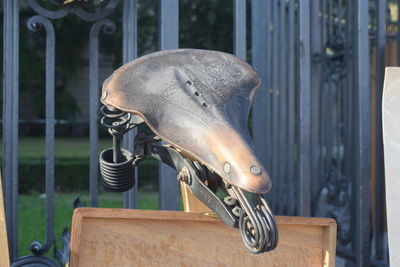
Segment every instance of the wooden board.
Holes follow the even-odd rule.
[[[198,213],[171,211],[126,210],[121,209],[79,208],[74,211],[72,227],[71,246],[71,257],[70,266],[196,266],[309,266],[334,266],[335,262],[336,232],[336,225],[333,219],[289,217],[277,217],[280,234],[280,241],[276,250],[267,254],[254,255],[248,252],[243,244],[238,230],[229,228],[217,218]]]
[[[3,196],[2,189],[2,183],[1,174],[0,177],[0,266],[9,266],[9,255],[7,238],[6,223],[4,208]]]
[[[386,69],[384,85],[382,108],[383,112],[383,130],[384,152],[385,165],[386,199],[388,233],[390,265],[393,266],[400,266],[400,228],[398,227],[400,223],[400,181],[399,177],[400,169],[400,87],[400,67],[391,67]]]

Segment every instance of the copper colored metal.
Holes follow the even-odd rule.
[[[247,125],[247,121],[250,108],[254,95],[261,82],[260,78],[255,69],[245,62],[230,54],[214,51],[187,49],[180,49],[154,53],[137,59],[119,68],[104,82],[101,103],[141,116],[150,128],[162,139],[212,170],[229,183],[250,192],[257,193],[267,193],[271,187],[270,179],[266,170],[256,158],[252,149],[252,144]],[[226,172],[226,164],[230,165],[229,172]]]

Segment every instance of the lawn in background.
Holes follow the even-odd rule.
[[[19,256],[31,254],[29,250],[31,242],[38,239],[44,246],[45,242],[46,216],[45,218],[46,204],[46,198],[44,194],[34,193],[36,194],[20,195],[19,200]],[[73,210],[73,203],[76,198],[80,196],[81,203],[85,204],[89,207],[89,193],[85,193],[81,195],[79,193],[57,194],[56,192],[55,197],[55,229],[54,229],[58,247],[61,248],[61,243],[60,239],[65,226],[67,226],[70,232],[71,228],[71,222]],[[122,208],[122,193],[117,193],[101,192],[99,195],[99,207],[106,208]],[[159,208],[157,192],[139,192],[138,197],[138,208],[154,210]],[[52,254],[52,249],[46,255],[51,257],[53,253]]]
[[[55,158],[85,158],[89,157],[89,138],[85,137],[55,137]],[[41,137],[21,137],[19,140],[19,159],[41,159],[45,158],[45,139]],[[99,151],[112,146],[112,137],[108,138],[99,138]],[[0,147],[2,150],[2,141]]]
[[[18,230],[19,234],[19,256],[32,254],[29,250],[31,243],[35,240],[39,240],[44,246],[45,242],[46,220],[46,196],[41,192],[31,192],[28,194],[20,194],[18,202],[19,212],[18,216],[19,220]],[[73,202],[79,195],[82,204],[86,202],[86,206],[90,205],[89,196],[88,192],[81,193],[79,192],[71,191],[67,193],[56,192],[54,205],[55,209],[55,235],[58,247],[61,248],[61,244],[60,239],[65,225],[71,231],[71,222],[73,210]],[[88,164],[89,152],[89,138],[79,137],[55,137],[55,154],[56,160],[67,161],[82,160]],[[44,164],[45,154],[45,139],[42,137],[19,137],[19,161],[25,164]],[[139,186],[138,203],[138,209],[158,209],[158,193]],[[99,207],[108,208],[122,208],[122,194],[101,191],[99,194]],[[99,151],[112,145],[112,138],[99,139]],[[45,255],[52,257],[53,254],[52,249]],[[40,179],[44,181],[44,177],[34,177],[34,179]],[[3,145],[0,141],[0,152]],[[56,172],[56,183],[59,182]],[[87,191],[87,189],[81,191]]]

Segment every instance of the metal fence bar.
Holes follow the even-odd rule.
[[[266,119],[268,111],[267,99],[269,95],[268,90],[268,81],[270,78],[267,73],[268,49],[267,50],[268,32],[268,2],[261,0],[252,0],[251,4],[252,34],[251,32],[252,42],[252,64],[257,70],[261,77],[262,81],[261,85],[258,91],[257,95],[254,99],[252,111],[252,130],[255,152],[260,161],[266,168],[269,171],[267,152],[270,147],[268,141],[269,124]]]
[[[287,96],[287,66],[286,62],[287,48],[287,39],[286,16],[286,0],[280,0],[279,6],[280,28],[280,32],[279,41],[280,45],[279,64],[279,89],[277,93],[279,104],[279,130],[280,134],[279,139],[279,160],[277,174],[278,172],[277,179],[280,183],[281,192],[279,201],[280,205],[279,209],[276,211],[280,214],[284,214],[288,204],[287,199],[288,199],[287,194],[285,188],[287,184],[287,179],[288,179],[286,171],[287,167],[287,129],[286,131],[287,122],[286,118],[287,114],[287,102],[286,104]]]
[[[124,0],[123,4],[123,62],[124,64],[131,61],[137,57],[137,0]],[[130,190],[124,193],[124,208],[137,208],[138,176],[138,168],[135,168],[132,179],[136,180],[135,181],[135,186]],[[133,129],[127,133],[124,139],[124,144],[125,148],[134,153],[134,139],[137,133],[137,129]]]
[[[19,30],[19,0],[12,1],[10,0],[3,0],[3,7],[4,12],[3,23],[3,109],[3,166],[5,210],[6,214],[8,238],[11,262],[18,257],[18,253],[18,126],[19,112],[18,108],[19,100]]]
[[[46,72],[45,76],[46,80],[46,153],[46,241],[50,246],[54,240],[54,171],[55,149],[55,90],[54,86],[55,74],[55,34],[53,26],[50,21],[42,17],[44,27],[46,31],[46,58],[45,62],[46,66]]]
[[[234,53],[236,56],[246,61],[246,0],[234,0]]]
[[[328,32],[327,30],[328,36],[332,36],[334,34],[333,31],[333,13],[334,9],[333,0],[328,0],[328,8],[327,13],[328,17],[327,21],[328,25]]]
[[[353,125],[353,116],[352,116],[354,108],[353,105],[355,97],[355,90],[346,90],[345,103],[344,105],[345,109],[345,122],[344,126],[346,130],[345,133],[345,149],[344,151],[345,155],[354,155],[354,149],[353,140],[355,133],[355,128]],[[353,17],[354,1],[347,1],[346,21],[347,27],[346,38],[349,44],[352,43],[354,38],[352,29],[353,25]],[[346,86],[349,88],[354,88],[355,83],[354,82],[355,73],[354,66],[352,63],[354,60],[353,54],[352,56],[347,57],[346,64],[350,70],[346,76],[347,80]],[[344,169],[345,169],[344,173],[346,174],[348,180],[355,176],[354,162],[352,157],[346,157]]]
[[[295,31],[295,10],[294,0],[290,0],[288,8],[289,23],[288,36],[289,34],[288,43],[288,94],[287,92],[288,100],[288,141],[287,139],[288,145],[287,170],[289,179],[289,184],[288,188],[289,194],[288,200],[289,206],[288,214],[293,215],[295,214],[297,206],[295,205],[296,201],[295,197],[295,193],[297,186],[296,180],[295,163],[295,155],[297,151],[295,147],[295,113],[295,88],[296,82],[295,71],[296,67],[295,52],[296,48]]]
[[[279,110],[278,105],[279,103],[277,95],[277,91],[279,86],[279,25],[279,16],[278,1],[272,1],[272,10],[273,22],[272,41],[273,53],[271,54],[272,58],[272,62],[271,67],[273,66],[271,74],[272,83],[271,81],[272,88],[271,86],[272,123],[271,131],[272,133],[272,141],[271,145],[272,155],[272,172],[271,170],[272,177],[272,181],[275,186],[273,191],[269,194],[273,197],[272,207],[273,205],[274,210],[277,210],[279,203],[276,198],[279,194],[280,186],[278,185],[279,181],[277,178],[278,160],[279,155],[278,146],[279,133],[278,124],[278,114]]]
[[[299,86],[300,90],[299,95],[299,157],[299,189],[298,214],[302,216],[311,216],[311,201],[310,197],[311,193],[310,175],[311,149],[310,145],[311,123],[311,102],[311,82],[310,84],[311,74],[310,33],[310,0],[299,0],[299,23],[300,57],[299,76],[300,74]]]
[[[19,1],[13,1],[13,45],[14,47],[12,51],[13,56],[13,81],[14,87],[12,92],[13,96],[12,126],[13,136],[12,147],[13,153],[12,157],[13,187],[13,209],[14,219],[13,217],[14,228],[13,237],[15,241],[12,248],[14,251],[12,255],[18,256],[18,185],[19,181],[18,172],[18,144],[19,128],[18,130],[19,122]]]
[[[354,52],[355,65],[356,71],[354,76],[356,83],[356,104],[355,124],[357,127],[355,142],[356,172],[354,193],[356,206],[355,222],[356,228],[356,263],[358,267],[369,266],[370,250],[369,238],[370,230],[370,224],[369,220],[370,210],[370,190],[369,186],[370,176],[370,106],[369,53],[368,28],[368,1],[361,0],[357,0],[355,4],[355,26],[354,28],[357,32],[357,36],[355,39]]]
[[[384,199],[384,183],[385,179],[384,168],[384,163],[382,127],[382,96],[385,64],[384,60],[385,54],[386,32],[386,22],[387,0],[380,0],[376,1],[377,5],[377,44],[376,48],[377,50],[376,69],[377,73],[376,86],[376,101],[375,105],[376,119],[376,157],[375,190],[376,194],[375,211],[374,209],[375,217],[375,257],[379,260],[383,259],[383,242],[384,222],[382,218],[385,218]]]
[[[324,152],[324,148],[326,147],[326,130],[324,126],[320,123],[318,123],[320,144],[319,151],[320,155],[318,161],[318,172],[319,176],[325,180],[326,166],[327,166],[326,161],[326,148]],[[321,45],[320,49],[324,52],[320,55],[325,56],[325,45],[327,41],[327,36],[329,35],[328,31],[327,14],[328,11],[327,6],[327,1],[320,0],[321,10]],[[326,90],[324,90],[324,78],[318,86],[321,88],[319,94],[320,96],[319,101],[321,104],[319,110],[321,121],[326,121],[326,104],[325,106],[326,98]],[[323,63],[321,67],[323,72],[327,71],[324,69],[327,67]],[[318,186],[322,186],[325,181],[320,181]]]
[[[89,150],[90,156],[89,184],[90,198],[90,204],[93,208],[98,206],[98,176],[99,172],[98,153],[98,101],[99,97],[98,86],[98,39],[99,31],[103,25],[98,21],[92,25],[89,36],[89,114],[89,136],[90,146]]]
[[[102,28],[105,27],[105,32],[110,33],[114,32],[115,26],[113,22],[107,19],[103,19],[94,23],[90,29],[89,40],[89,95],[90,97],[89,102],[90,122],[89,120],[90,134],[90,179],[89,177],[90,185],[90,202],[92,207],[98,207],[98,189],[99,167],[98,149],[99,139],[98,133],[99,115],[99,43],[99,33]]]
[[[176,49],[179,45],[179,0],[160,0],[160,15],[159,19],[160,27],[160,50]],[[167,210],[177,210],[179,207],[179,185],[176,176],[176,171],[164,164],[159,164],[159,173],[160,209]]]
[[[322,67],[323,48],[322,37],[322,30],[321,1],[311,1],[310,20],[311,26],[311,44],[310,42],[311,50],[311,57],[315,59],[312,63],[311,70],[313,74],[311,77],[311,121],[315,122],[311,124],[311,161],[310,178],[314,185],[319,185],[320,181],[319,170],[319,158],[321,155],[321,147],[319,131],[319,123],[315,123],[317,122],[321,121],[320,112],[319,113],[321,103],[319,103],[321,87]],[[311,200],[317,200],[320,186],[312,186]]]
[[[45,112],[46,117],[45,132],[45,149],[46,153],[45,166],[45,174],[46,206],[46,243],[43,247],[39,242],[32,248],[36,251],[43,251],[43,253],[47,252],[49,248],[53,245],[54,239],[54,171],[55,149],[55,88],[54,84],[55,78],[55,33],[52,23],[47,18],[37,15],[30,18],[28,22],[28,28],[32,31],[36,32],[44,28],[46,34],[45,67],[46,70],[45,75],[45,101],[46,105]]]
[[[89,109],[90,115],[89,124],[90,150],[89,148],[90,156],[89,187],[90,193],[90,204],[93,208],[98,206],[98,175],[99,171],[98,154],[98,98],[99,100],[98,83],[98,36],[100,30],[103,25],[102,21],[98,21],[91,26],[89,37]]]
[[[266,108],[265,113],[266,111],[265,118],[267,127],[266,132],[267,130],[266,140],[267,148],[267,152],[266,156],[267,160],[267,167],[271,175],[272,167],[272,160],[273,156],[272,151],[272,134],[273,130],[272,125],[273,117],[272,108],[273,94],[272,89],[273,83],[272,85],[273,80],[272,78],[273,68],[271,67],[273,64],[273,42],[272,38],[273,34],[273,16],[272,1],[267,1],[267,7],[266,17],[268,25],[267,26],[267,34],[266,38],[267,38],[266,44],[267,44],[266,48],[267,57],[266,59],[267,63],[266,67],[267,75],[267,80],[265,81],[266,85]]]

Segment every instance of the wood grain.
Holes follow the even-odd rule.
[[[333,219],[289,217],[277,217],[280,234],[280,241],[276,250],[267,254],[255,255],[248,252],[243,244],[238,230],[229,228],[218,219],[198,213],[170,211],[125,210],[120,209],[80,208],[75,210],[73,217],[71,244],[71,266],[262,266],[335,266],[336,225]]]
[[[0,266],[5,266],[5,267],[10,265],[9,260],[8,242],[7,239],[6,222],[4,208],[3,196],[2,187],[2,182],[1,173],[0,175]]]

